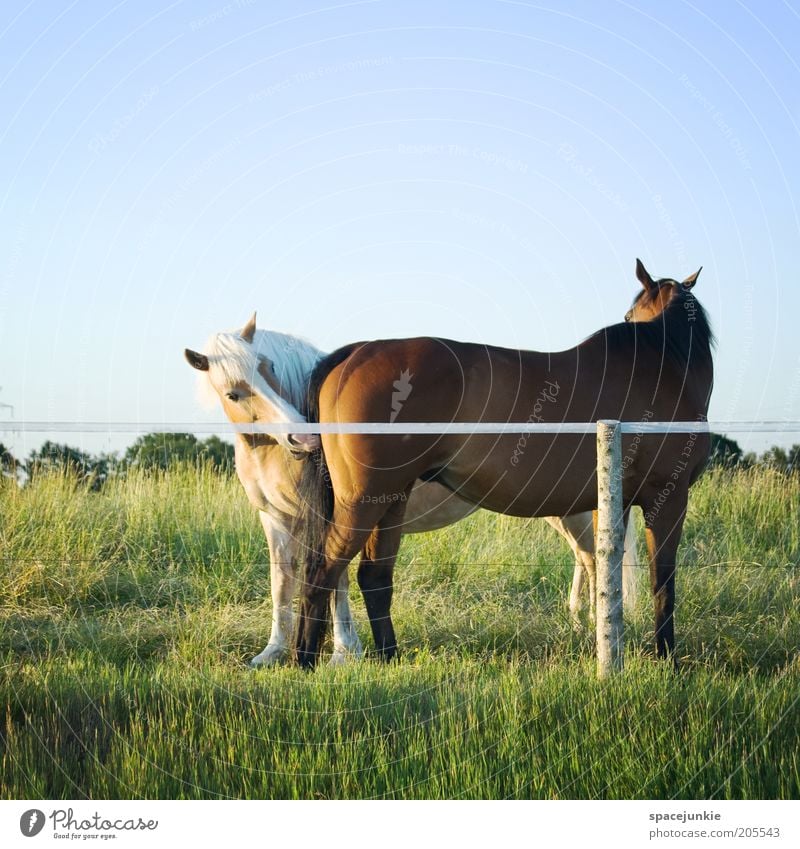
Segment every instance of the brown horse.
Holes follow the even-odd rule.
[[[228,418],[236,424],[306,422],[304,414],[312,368],[325,354],[310,343],[297,337],[256,328],[255,314],[240,331],[213,334],[203,354],[186,348],[186,360],[199,372],[202,396],[219,400]],[[256,667],[282,662],[289,653],[294,634],[293,601],[300,547],[291,527],[297,532],[303,515],[296,488],[302,476],[302,465],[292,458],[319,446],[319,437],[309,435],[290,441],[288,434],[235,434],[235,470],[252,505],[257,509],[268,542],[273,613],[269,643],[250,663]],[[443,486],[431,481],[417,483],[409,499],[403,522],[403,533],[421,533],[447,526],[473,513],[478,507],[460,499]],[[594,615],[594,541],[592,512],[570,516],[545,518],[568,541],[576,560],[569,606],[575,627],[579,626],[583,586],[588,588],[590,616]],[[361,644],[353,622],[348,597],[348,575],[346,569],[332,598],[333,640],[332,665],[363,654]],[[635,533],[631,522],[627,530],[623,568],[625,604],[634,605],[637,585]]]
[[[713,383],[712,334],[705,312],[691,291],[700,271],[680,283],[672,279],[653,280],[637,259],[637,277],[643,286],[624,322],[600,330],[574,348],[554,353],[531,352],[431,338],[368,342],[339,349],[317,365],[310,384],[309,419],[324,422],[519,422],[523,436],[449,433],[416,435],[325,434],[322,438],[322,454],[306,461],[309,472],[302,493],[307,502],[307,521],[309,551],[296,640],[296,660],[305,667],[316,663],[329,596],[352,558],[363,549],[358,575],[378,651],[388,660],[397,650],[390,614],[393,570],[408,496],[416,479],[437,481],[468,502],[501,513],[525,517],[570,514],[597,508],[595,435],[527,431],[527,423],[592,422],[602,418],[629,421],[705,421]],[[626,518],[631,505],[639,506],[644,513],[655,608],[655,634],[658,657],[674,656],[675,559],[687,507],[688,491],[707,461],[711,442],[707,433],[665,435],[644,433],[623,437],[623,499]]]

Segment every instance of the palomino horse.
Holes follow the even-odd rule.
[[[554,353],[538,353],[430,338],[381,341],[352,345],[333,353],[316,367],[310,384],[309,420],[334,423],[386,421],[392,408],[392,389],[398,375],[405,375],[411,389],[397,417],[406,422],[520,422],[522,432],[528,422],[588,422],[603,418],[636,421],[705,421],[713,382],[712,334],[705,312],[691,292],[700,271],[680,283],[670,279],[653,280],[638,260],[636,274],[643,287],[624,322],[602,329],[574,348]],[[296,643],[296,660],[305,667],[316,663],[329,595],[357,552],[364,551],[358,574],[378,651],[388,660],[397,650],[390,614],[392,574],[404,518],[405,499],[418,479],[438,482],[471,503],[498,512],[520,516],[568,515],[597,508],[595,435],[531,432],[523,443],[513,434],[372,435],[344,433],[322,435],[322,457],[305,463],[309,472],[301,494],[308,500],[309,548]],[[701,473],[710,452],[708,433],[662,435],[644,433],[623,437],[623,500],[626,516],[632,505],[643,508],[655,609],[655,634],[658,657],[674,656],[675,557],[686,512],[689,487]]]
[[[202,354],[187,349],[185,355],[190,364],[202,373],[201,386],[214,398],[218,397],[228,418],[233,422],[305,422],[304,411],[312,369],[326,355],[304,340],[292,336],[256,329],[255,315],[240,332],[214,334]],[[252,436],[237,433],[235,444],[236,471],[250,501],[258,510],[269,548],[273,612],[271,632],[267,647],[250,661],[253,666],[269,665],[283,660],[288,655],[294,632],[292,603],[296,585],[297,564],[303,559],[292,527],[300,516],[301,504],[297,490],[304,466],[294,458],[319,446],[319,437],[304,435],[291,440],[286,434]],[[409,498],[403,520],[403,533],[425,532],[447,526],[474,512],[478,507],[454,495],[450,490],[438,483],[417,481]],[[585,574],[590,578],[590,613],[595,609],[592,583],[594,542],[591,513],[547,519],[569,543],[576,560],[569,609],[574,621],[578,624]],[[354,626],[348,600],[348,577],[345,569],[331,601],[334,645],[332,664],[363,652]],[[625,539],[625,604],[633,603],[636,586],[635,535],[631,524]]]

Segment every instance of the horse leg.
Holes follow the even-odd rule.
[[[353,557],[362,549],[375,524],[374,511],[359,511],[357,507],[346,508],[337,501],[334,505],[333,516],[324,540],[323,552],[309,552],[301,595],[295,647],[296,660],[301,667],[311,668],[316,664],[320,645],[327,625],[327,613],[332,594]]]
[[[394,657],[397,651],[396,639],[390,614],[393,591],[393,570],[400,543],[403,521],[407,499],[411,491],[410,487],[402,500],[394,503],[375,528],[367,541],[358,570],[358,582],[364,598],[376,647],[383,660],[388,661]]]
[[[632,525],[630,515],[630,508],[623,509],[622,521],[624,530],[624,542],[622,568],[622,580],[623,608],[626,613],[630,612],[635,602],[635,530]],[[596,623],[596,571],[595,544],[598,522],[598,513],[596,509],[592,514],[592,530],[591,539],[581,537],[581,553],[584,560],[586,572],[589,578],[590,612],[591,623]],[[629,552],[630,542],[629,533],[633,534],[633,553],[632,558]],[[629,591],[632,585],[634,590]]]
[[[659,658],[671,658],[676,668],[678,663],[675,654],[674,625],[675,587],[676,556],[686,512],[688,494],[687,490],[669,489],[670,482],[643,505],[645,516],[646,538],[650,562],[650,572],[655,611],[655,633],[656,651]]]
[[[625,521],[626,525],[624,543],[622,571],[623,581],[623,608],[627,613],[635,609],[638,597],[639,585],[637,554],[637,545],[635,521],[628,510]]]
[[[344,568],[331,600],[331,610],[333,621],[333,630],[334,650],[330,661],[330,665],[341,665],[349,659],[357,659],[363,657],[363,648],[354,624],[349,603],[349,575],[348,570]]]
[[[271,632],[267,646],[249,662],[252,667],[273,665],[282,661],[288,656],[293,629],[293,618],[292,603],[295,587],[295,573],[297,562],[297,543],[281,522],[267,512],[259,511],[259,515],[267,540],[269,550],[271,589],[273,608]]]
[[[572,581],[569,600],[569,612],[573,627],[577,631],[582,630],[581,615],[583,607],[583,592],[585,581],[585,573],[584,566],[579,556],[576,554]]]
[[[563,517],[546,517],[549,524],[557,530],[569,544],[574,556],[575,563],[569,601],[570,616],[575,630],[582,631],[581,614],[583,607],[583,591],[587,584],[590,598],[590,617],[594,616],[593,586],[594,578],[594,532],[590,511]]]

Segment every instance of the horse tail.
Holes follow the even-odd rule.
[[[313,583],[313,573],[319,565],[324,554],[325,540],[333,513],[334,493],[322,445],[302,460],[303,466],[298,486],[299,509],[295,517],[291,534],[300,544],[300,548],[305,561],[305,581]],[[310,377],[307,393],[307,422],[319,423],[319,395],[323,382],[333,369],[349,357],[359,344],[352,344],[339,349],[319,360]]]

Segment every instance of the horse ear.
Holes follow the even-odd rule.
[[[686,278],[682,283],[683,287],[688,290],[692,288],[695,284],[699,275],[700,271],[703,271],[701,266],[698,271]]]
[[[646,290],[651,291],[657,286],[644,266],[641,260],[637,258],[636,263],[636,276]]]
[[[207,356],[189,349],[185,349],[184,355],[188,363],[194,368],[200,371],[209,371],[209,361]]]
[[[240,336],[247,342],[252,344],[256,329],[256,313],[255,311],[250,319],[241,331]]]

